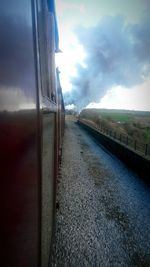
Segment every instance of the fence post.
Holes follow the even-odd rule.
[[[148,153],[148,144],[146,144],[145,147],[145,157]]]

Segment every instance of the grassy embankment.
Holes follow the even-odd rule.
[[[136,111],[113,110],[97,109],[85,109],[80,113],[80,117],[84,119],[90,120],[97,124],[109,129],[113,131],[116,131],[121,134],[127,135],[132,138],[143,143],[150,143],[150,112]]]

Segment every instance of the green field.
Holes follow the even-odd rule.
[[[107,113],[109,112],[105,113],[107,112],[101,112],[100,114],[102,117],[103,118],[109,119],[113,121],[118,122],[118,121],[121,122],[127,122],[133,119],[133,115],[131,114],[117,113],[113,112]]]
[[[149,128],[145,130],[146,139],[148,140],[148,143],[150,143],[150,128]]]
[[[136,111],[115,110],[99,109],[85,109],[80,113],[79,117],[90,120],[96,123],[96,124],[100,124],[107,128],[111,129],[113,131],[117,131],[124,134],[129,136],[143,143],[150,143],[150,112]]]

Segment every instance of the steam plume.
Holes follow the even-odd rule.
[[[127,24],[122,16],[114,16],[116,17],[106,16],[94,27],[87,28],[79,26],[76,30],[76,34],[86,53],[85,63],[86,67],[84,67],[80,64],[76,66],[78,75],[71,79],[73,86],[73,90],[69,93],[65,94],[65,100],[66,104],[71,104],[73,103],[80,109],[84,107],[91,102],[99,102],[100,98],[102,98],[111,87],[119,85],[128,87],[128,88],[141,83],[147,79],[150,73],[150,19],[146,18],[141,22],[137,24]]]

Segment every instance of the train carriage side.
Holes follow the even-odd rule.
[[[58,49],[58,36],[54,4],[54,1],[30,0],[23,1],[17,0],[2,0],[0,11],[0,105],[0,133],[1,191],[1,201],[2,205],[1,218],[1,238],[3,246],[1,252],[1,266],[27,267],[47,267],[49,263],[49,258],[54,214],[55,184],[57,171],[58,145],[58,110],[58,95],[56,85],[55,58],[55,53]]]

